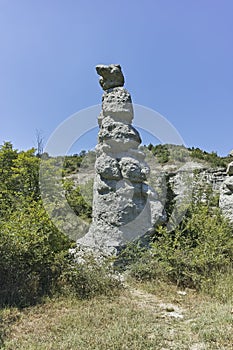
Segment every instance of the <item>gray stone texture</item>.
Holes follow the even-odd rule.
[[[227,175],[232,176],[233,174],[233,162],[229,163],[229,164],[227,168]]]
[[[159,202],[158,197],[154,190],[148,186],[146,181],[150,171],[149,166],[144,162],[145,154],[138,148],[141,142],[140,136],[137,130],[131,125],[133,118],[133,108],[130,95],[128,91],[122,87],[124,83],[124,78],[119,65],[101,66],[96,67],[97,73],[101,75],[100,84],[105,91],[103,95],[102,104],[102,110],[98,119],[99,126],[98,143],[96,150],[97,157],[95,165],[95,175],[93,193],[93,205],[92,222],[88,233],[78,241],[79,245],[96,248],[106,252],[111,252],[127,242],[140,237],[149,232],[164,217],[162,204]]]
[[[229,219],[232,224],[233,222],[233,162],[232,162],[228,165],[227,170],[227,175],[224,181],[220,190],[220,194],[219,205],[222,210],[223,214]]]
[[[97,72],[100,76],[99,82],[103,90],[107,90],[111,88],[120,87],[124,85],[124,77],[121,70],[121,66],[117,64],[112,64],[108,66],[104,65],[98,65],[96,66],[96,70]]]

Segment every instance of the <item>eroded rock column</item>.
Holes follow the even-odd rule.
[[[102,99],[102,110],[98,119],[99,126],[98,143],[96,150],[97,157],[95,167],[96,172],[95,176],[93,192],[93,218],[89,231],[78,243],[85,246],[95,247],[109,251],[116,249],[127,242],[140,237],[149,231],[163,215],[163,209],[161,203],[157,200],[156,193],[147,185],[146,180],[149,173],[149,167],[144,161],[145,155],[139,148],[141,141],[138,131],[132,126],[133,114],[133,107],[130,94],[124,87],[124,79],[120,65],[115,65],[105,66],[101,65],[96,67],[97,73],[101,76],[100,83],[104,91]]]

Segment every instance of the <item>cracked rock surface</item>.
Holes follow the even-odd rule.
[[[95,175],[93,193],[93,205],[92,222],[88,233],[82,238],[77,241],[78,245],[96,248],[108,253],[118,249],[122,245],[147,233],[160,221],[163,216],[163,205],[158,201],[156,193],[148,186],[146,181],[150,171],[149,167],[144,161],[144,154],[139,148],[141,141],[138,131],[132,126],[133,114],[133,108],[129,92],[123,87],[124,79],[120,65],[115,65],[105,66],[101,65],[96,67],[97,73],[101,76],[100,80],[100,84],[104,90],[102,101],[102,110],[98,119],[99,126],[98,143],[96,150],[97,156],[95,166]]]
[[[228,165],[227,170],[227,175],[224,181],[220,190],[220,194],[219,205],[222,210],[223,214],[233,223],[233,162],[232,162]]]

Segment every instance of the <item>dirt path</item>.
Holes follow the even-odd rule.
[[[176,346],[175,334],[179,333],[181,336],[185,333],[190,332],[189,327],[189,323],[193,321],[190,317],[189,311],[184,307],[172,302],[164,302],[161,297],[158,297],[155,295],[134,287],[125,283],[125,287],[126,287],[130,295],[130,301],[142,310],[146,310],[152,313],[158,319],[163,319],[164,324],[170,324],[170,331],[168,345],[160,350],[170,350],[177,349]],[[205,343],[193,339],[193,343],[186,349],[191,350],[203,350],[207,349]],[[181,299],[181,304],[183,298],[185,298],[187,293],[183,291],[177,291],[177,297]],[[190,339],[192,336],[190,333]]]
[[[131,286],[127,285],[127,289],[128,289],[131,295],[131,301],[136,304],[139,308],[150,310],[154,313],[159,313],[161,316],[166,317],[172,317],[178,319],[182,319],[184,318],[185,310],[177,305],[176,305],[172,303],[165,303],[159,298],[155,296],[155,295],[142,290],[137,289]]]

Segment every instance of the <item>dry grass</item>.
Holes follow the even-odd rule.
[[[5,310],[5,319],[11,318],[5,342],[5,350],[78,350],[121,350],[125,349],[134,350],[184,350],[188,349],[193,350],[209,349],[216,350],[232,349],[233,339],[233,322],[232,305],[228,303],[221,303],[196,293],[192,289],[181,293],[172,285],[153,283],[136,284],[131,281],[127,289],[115,298],[100,297],[89,300],[82,301],[75,299],[62,299],[48,300],[42,305],[26,309],[21,312],[15,310]]]

